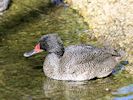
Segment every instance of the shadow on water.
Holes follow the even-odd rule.
[[[8,13],[6,17],[5,16],[1,18],[0,19],[0,39],[1,39],[8,34],[14,34],[21,30],[22,30],[26,27],[28,26],[25,26],[25,23],[30,23],[40,18],[41,15],[44,15],[42,16],[50,14],[50,13],[55,11],[59,8],[55,6],[49,2],[41,2],[43,3],[39,5],[34,8],[35,7],[28,6],[28,4],[24,4],[24,3],[22,4],[24,7],[22,11],[18,12],[15,14],[10,14],[10,11],[8,16]],[[17,27],[19,28],[16,28]]]

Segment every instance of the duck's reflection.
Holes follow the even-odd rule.
[[[52,98],[56,100],[78,100],[80,98],[84,98],[83,100],[85,100],[85,98],[83,97],[86,97],[88,94],[88,89],[87,89],[88,87],[86,83],[87,82],[76,82],[60,81],[50,79],[46,79],[44,83],[43,89],[44,89],[45,96],[49,98]]]
[[[59,81],[47,78],[44,82],[43,88],[45,96],[46,97],[53,100],[95,100],[101,96],[105,96],[107,92],[106,90],[105,92],[106,85],[104,89],[103,87],[105,82],[106,84],[106,81],[102,82],[104,83],[98,83],[100,82],[97,83],[96,81],[89,81],[79,82],[63,81]],[[101,86],[100,86],[101,84],[103,85]]]

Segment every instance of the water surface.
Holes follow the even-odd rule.
[[[82,82],[60,81],[50,79],[45,76],[42,70],[42,66],[46,53],[42,53],[34,56],[30,58],[24,58],[23,53],[32,49],[40,37],[42,35],[55,32],[59,34],[63,41],[65,46],[72,44],[84,43],[88,43],[97,45],[98,44],[95,38],[91,40],[87,38],[86,32],[88,32],[88,26],[83,21],[83,20],[76,12],[69,8],[59,7],[55,7],[51,5],[45,0],[14,0],[10,6],[10,10],[6,11],[4,15],[0,17],[0,100],[114,100],[121,100],[118,98],[128,96],[132,97],[132,91],[128,90],[125,92],[130,92],[123,95],[119,94],[119,88],[121,88],[133,84],[133,80],[128,73],[124,72],[115,75],[107,77],[109,78],[98,79]],[[120,89],[120,90],[124,91],[126,90]],[[121,99],[124,100],[129,100],[127,99]],[[118,94],[113,94],[117,92]]]

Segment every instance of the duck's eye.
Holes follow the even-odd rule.
[[[48,36],[47,36],[43,39],[46,40],[48,39]]]
[[[40,38],[39,41],[39,42],[46,41],[47,41],[49,37],[48,36],[44,36]]]

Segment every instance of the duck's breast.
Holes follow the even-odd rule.
[[[45,59],[43,66],[43,70],[46,76],[51,77],[51,78],[55,76],[55,74],[58,74],[59,72],[59,60],[60,60],[56,54],[52,53],[53,54],[48,54]]]

